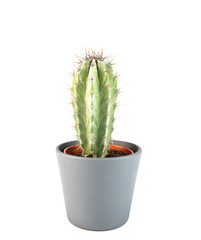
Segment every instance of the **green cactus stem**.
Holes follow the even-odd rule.
[[[80,60],[77,70],[74,74],[71,91],[72,99],[72,104],[74,111],[75,127],[77,134],[78,140],[83,152],[83,157],[91,156],[95,158],[102,158],[106,156],[113,130],[114,116],[116,106],[117,94],[118,96],[117,79],[113,72],[112,64],[104,58],[102,52],[97,54],[88,52],[85,57]]]

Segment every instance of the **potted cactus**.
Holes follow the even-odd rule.
[[[63,189],[67,214],[69,221],[73,224],[81,228],[91,230],[110,230],[121,226],[128,220],[134,187],[136,176],[141,154],[141,148],[134,144],[122,141],[111,140],[113,130],[114,116],[118,92],[117,83],[117,76],[114,75],[113,70],[112,63],[103,56],[103,52],[99,53],[87,51],[84,58],[79,58],[79,65],[75,73],[74,71],[71,91],[72,99],[72,104],[74,111],[75,128],[77,133],[77,140],[61,144],[56,149]]]

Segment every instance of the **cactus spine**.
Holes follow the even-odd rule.
[[[88,52],[85,57],[80,60],[77,70],[74,74],[71,91],[72,99],[72,104],[74,111],[75,127],[79,143],[83,151],[83,156],[90,156],[100,158],[106,156],[113,130],[114,116],[116,105],[116,101],[118,93],[117,82],[117,78],[114,74],[111,62],[106,61],[102,54],[97,54]]]

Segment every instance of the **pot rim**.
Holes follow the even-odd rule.
[[[76,159],[80,159],[88,161],[99,160],[103,161],[104,160],[110,161],[117,160],[125,159],[129,159],[133,156],[134,157],[141,154],[142,150],[138,145],[129,142],[117,140],[111,140],[114,141],[114,145],[116,145],[123,146],[120,143],[121,142],[125,143],[126,144],[130,144],[134,145],[137,149],[137,151],[134,151],[134,154],[131,154],[117,157],[103,158],[85,158],[81,156],[71,155],[72,154],[67,154],[60,150],[60,147],[65,144],[70,143],[71,143],[70,147],[71,146],[76,144],[77,140],[73,140],[75,141],[71,141],[65,142],[61,144],[56,147],[56,152],[64,157]],[[118,143],[119,142],[119,145]]]
[[[122,151],[125,155],[122,156],[133,154],[134,154],[133,150],[132,150],[129,148],[122,146],[114,144],[109,144],[109,149],[112,150],[117,150]],[[71,152],[71,148],[73,148],[77,147],[79,149],[80,149],[80,153],[82,151],[80,145],[78,144],[74,144],[76,145],[72,145],[67,147],[62,151],[66,154],[75,155],[75,156],[78,154],[73,154],[67,153],[67,150],[70,150]],[[79,154],[79,150],[78,151],[77,153]],[[75,149],[75,150],[76,151],[78,149]]]

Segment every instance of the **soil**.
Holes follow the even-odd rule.
[[[127,155],[122,152],[122,151],[111,149],[109,149],[106,156],[105,157],[105,158],[116,157],[124,156]],[[88,157],[92,157],[90,158],[94,157],[92,155],[90,156],[91,155],[87,156]],[[81,153],[76,156],[82,156]]]
[[[111,149],[109,149],[106,156],[106,157],[110,158],[108,157],[118,157],[126,155],[126,153],[125,155],[122,151]]]

